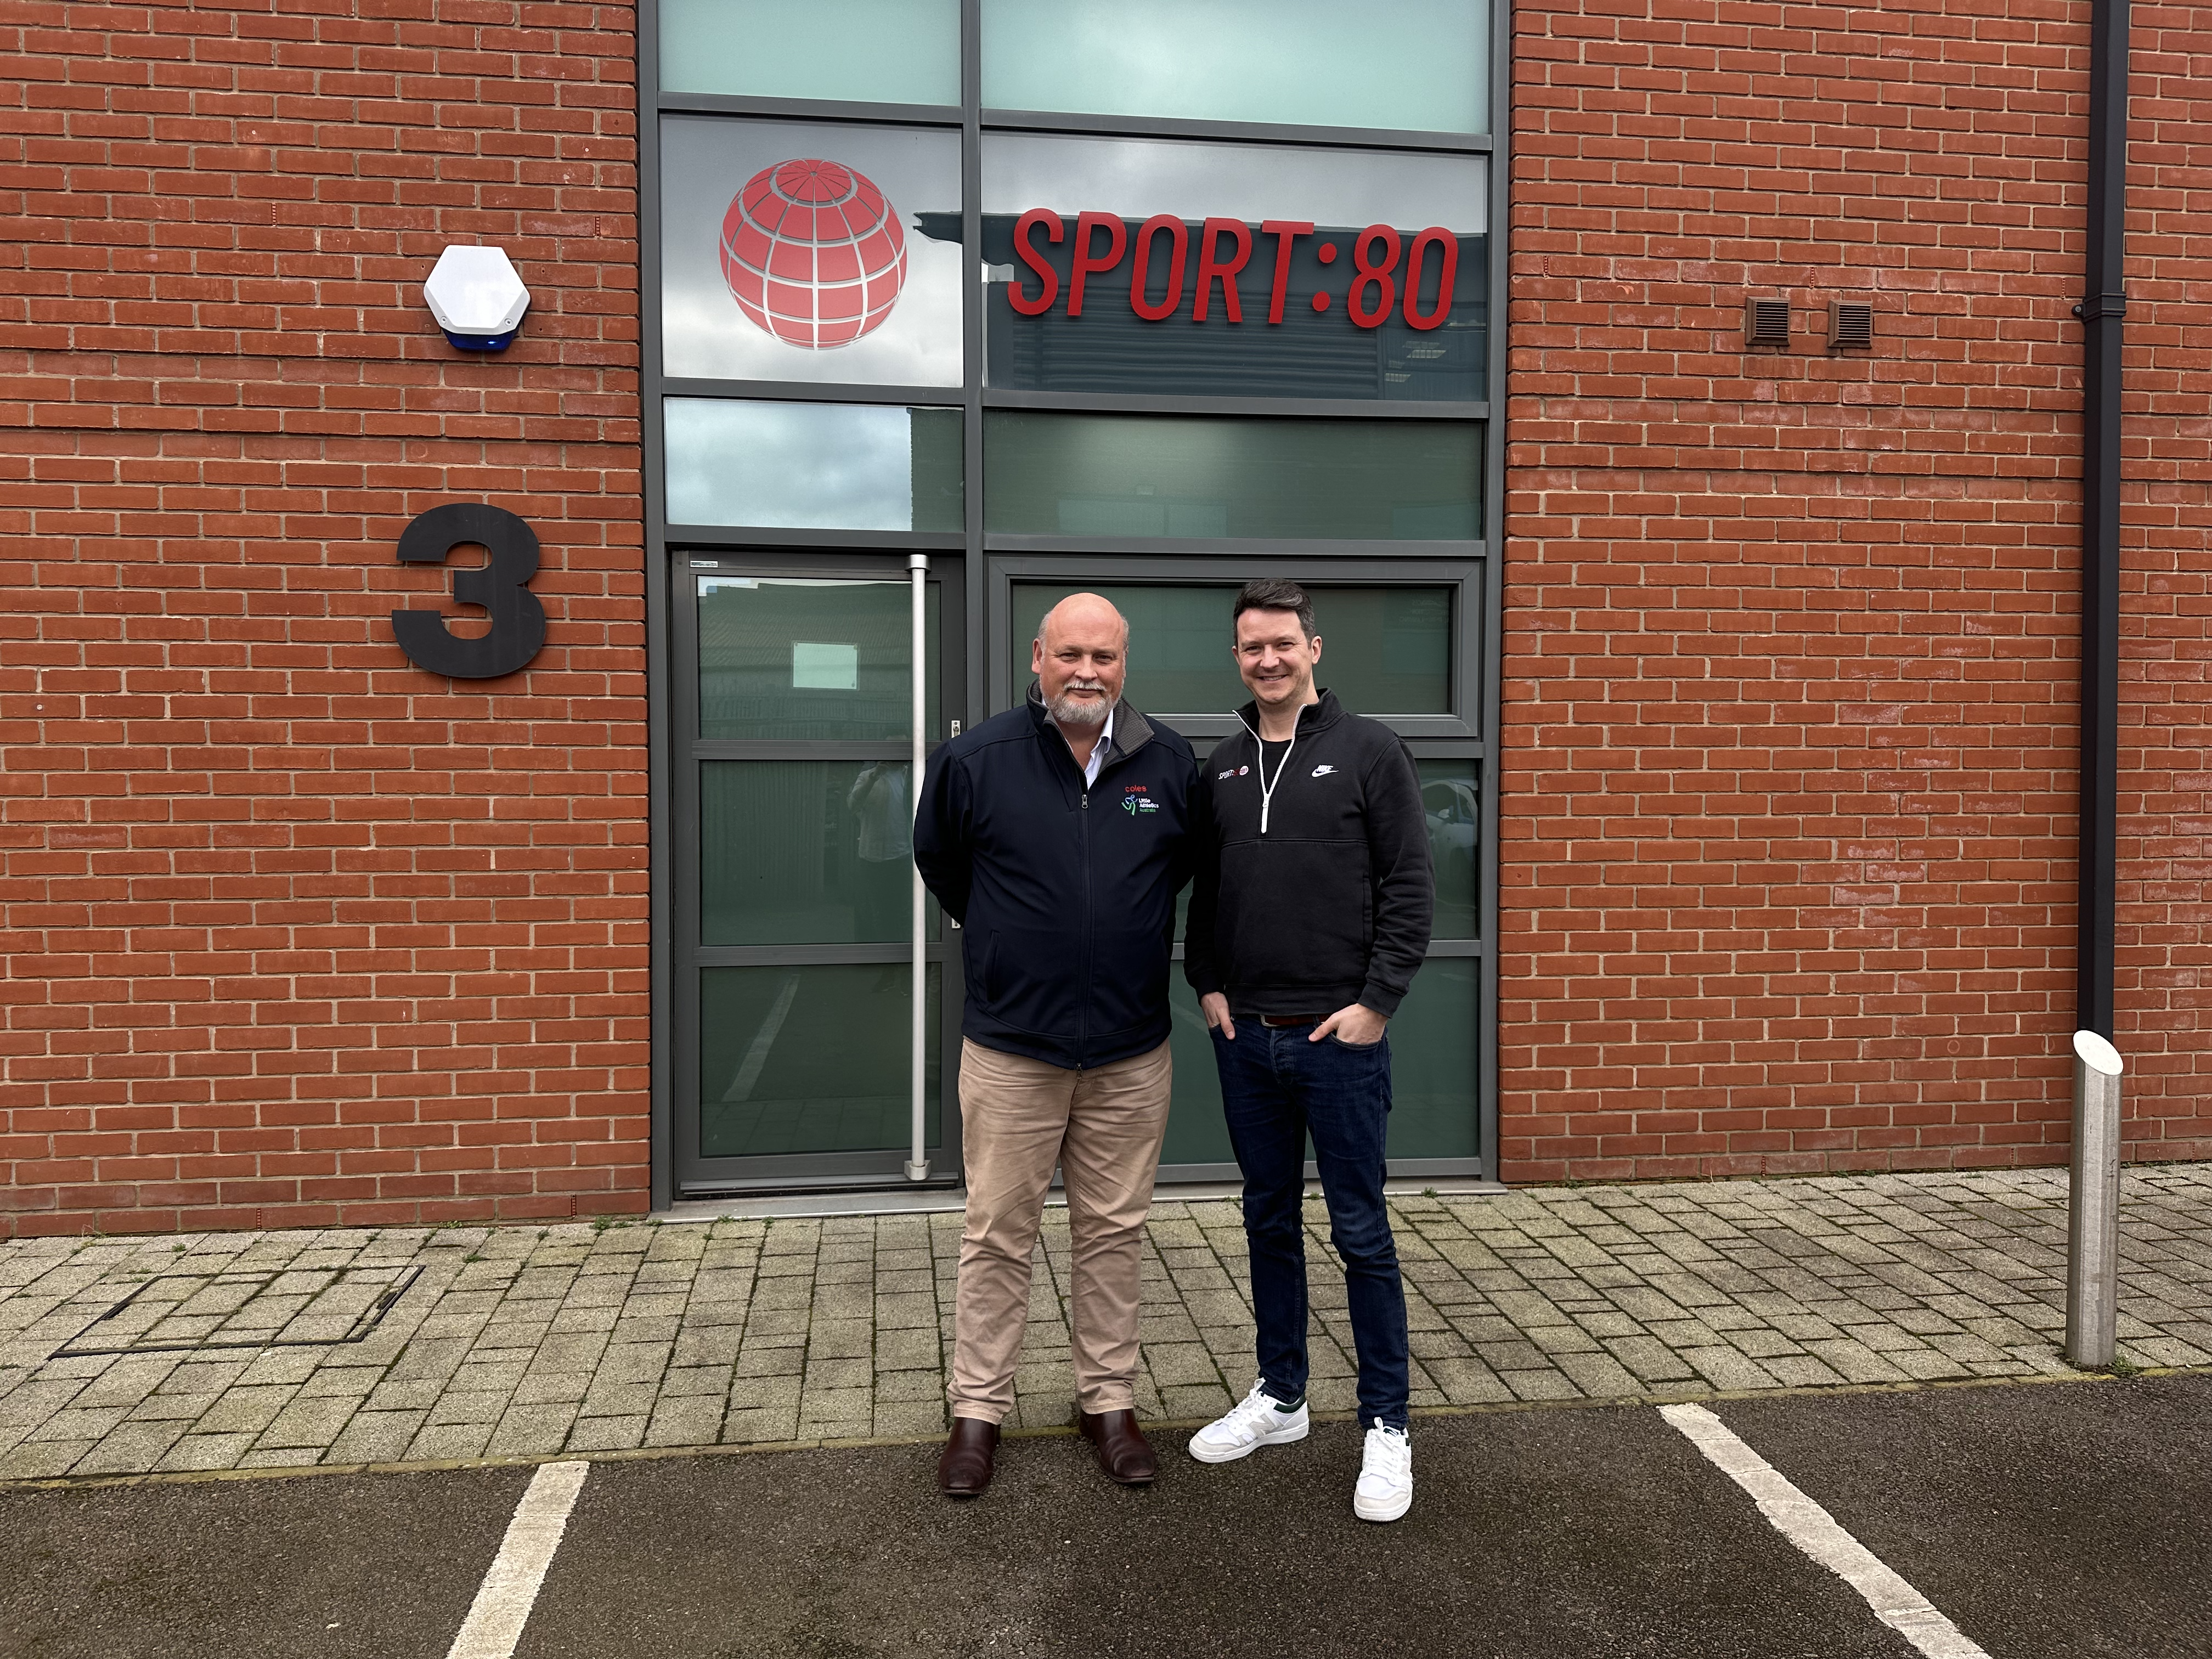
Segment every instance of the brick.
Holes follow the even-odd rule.
[[[10,37],[25,80],[89,92],[15,123],[0,280],[0,1235],[558,1218],[645,1209],[648,1048],[634,14],[627,5],[522,9],[466,48],[428,11],[360,21],[283,0],[276,8],[152,9],[128,33],[180,48],[132,59],[129,88],[109,73],[116,35],[76,28]],[[543,542],[548,646],[523,678],[453,685],[411,669],[389,640],[391,609],[437,603],[451,576],[395,563],[395,538],[427,506],[490,499],[529,518]],[[506,246],[534,292],[522,338],[496,360],[447,348],[418,292],[442,246],[482,239]],[[410,83],[445,76],[460,104],[424,101]],[[274,37],[296,43],[313,69],[281,64]]]
[[[2055,1164],[2064,1159],[2073,1006],[2080,556],[2081,198],[2087,165],[2087,0],[1955,0],[1941,16],[1814,5],[1764,20],[1754,70],[1707,7],[1650,0],[1598,11],[1560,3],[1515,9],[1500,875],[1500,1158],[1507,1180],[1674,1178]],[[2207,328],[2188,303],[2206,268],[2203,115],[2192,71],[2212,39],[2201,8],[2142,12],[2134,33],[2123,534],[2118,1043],[2130,1060],[2129,1156],[2199,1159],[2212,1151],[2202,960],[2211,694]],[[1748,295],[1791,299],[1797,332],[1785,352],[1747,352],[1738,323]],[[1814,332],[1831,296],[1874,304],[1874,349],[1831,354]],[[1971,130],[1925,111],[1974,109]]]

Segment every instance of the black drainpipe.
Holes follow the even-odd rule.
[[[2121,408],[2129,64],[2129,0],[2093,0],[2085,298],[2073,311],[2085,323],[2083,428],[2083,531],[2081,698],[2081,785],[2078,915],[2077,1026],[2113,1038],[2120,566]]]

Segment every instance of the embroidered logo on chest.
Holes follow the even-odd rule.
[[[1310,775],[1316,779],[1335,773],[1338,769],[1330,764],[1324,763],[1316,767]]]

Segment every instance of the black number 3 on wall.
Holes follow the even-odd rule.
[[[455,572],[452,591],[456,602],[482,606],[490,617],[490,629],[482,637],[465,638],[450,632],[441,612],[428,608],[394,609],[390,617],[395,639],[408,659],[427,672],[457,678],[492,678],[514,672],[528,664],[541,648],[546,634],[546,613],[527,585],[540,567],[539,543],[527,523],[515,514],[484,503],[451,503],[423,512],[405,528],[398,544],[397,560],[404,564],[439,564],[459,544],[482,544],[490,556],[484,568]]]

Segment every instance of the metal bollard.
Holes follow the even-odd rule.
[[[2103,1369],[2115,1362],[2118,1266],[2118,1230],[2122,1059],[2111,1042],[2096,1033],[2081,1030],[2074,1034],[2075,1070],[2074,1114],[2069,1216],[2066,1358],[2080,1368]]]

